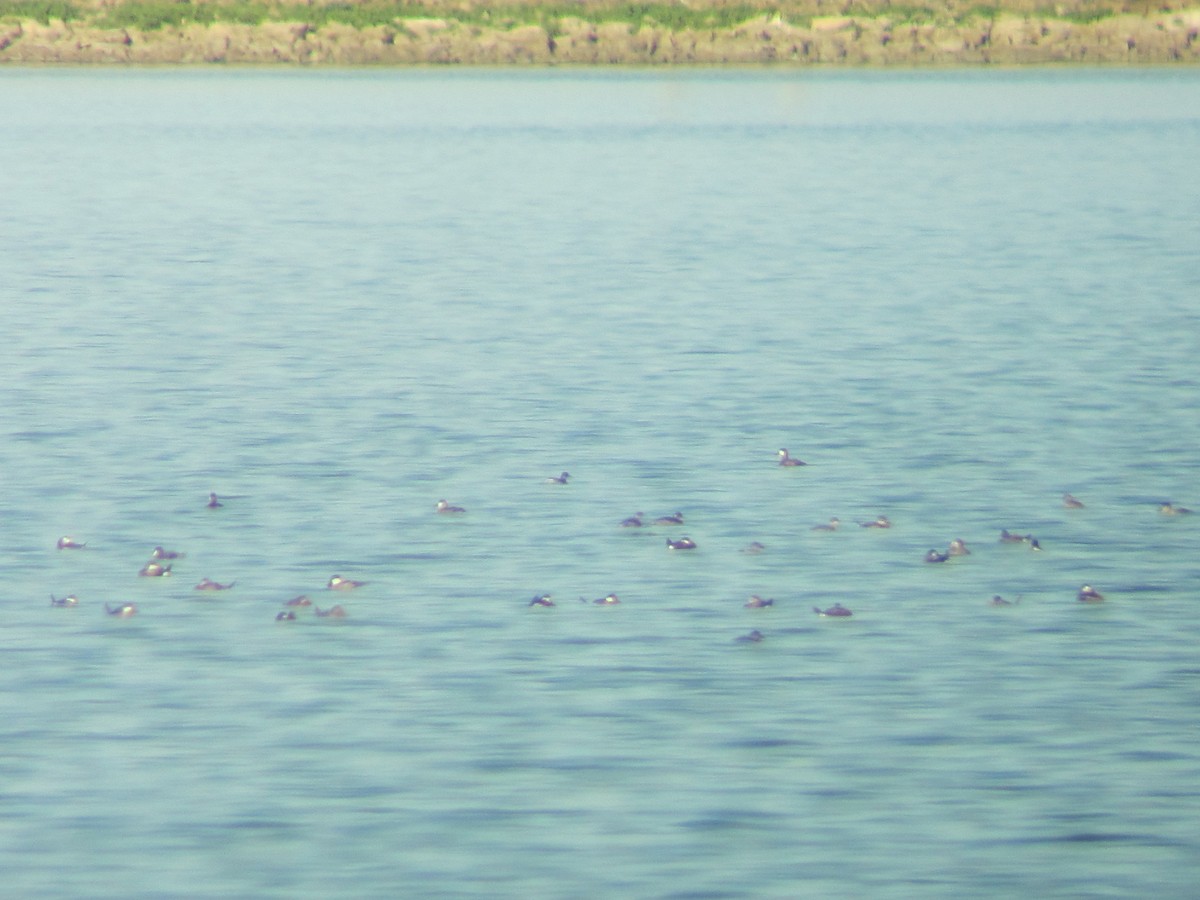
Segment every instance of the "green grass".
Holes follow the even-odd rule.
[[[47,26],[53,19],[65,22],[76,20],[82,17],[79,9],[71,3],[64,0],[0,0],[0,20],[35,21]]]
[[[1011,0],[1008,6],[970,5],[959,0],[942,0],[934,5],[893,4],[887,0],[713,0],[712,4],[671,2],[630,3],[611,0],[556,0],[543,4],[506,0],[497,3],[472,0],[454,3],[437,0],[339,0],[309,4],[293,0],[118,0],[106,8],[78,5],[70,0],[0,0],[0,20],[34,20],[46,24],[53,20],[80,22],[106,28],[124,28],[148,31],[191,24],[206,25],[220,23],[257,25],[266,22],[305,22],[317,28],[333,22],[359,29],[381,26],[403,29],[406,19],[438,18],[473,26],[502,29],[538,24],[552,36],[562,32],[564,20],[575,19],[597,24],[621,23],[634,31],[647,26],[671,31],[728,29],[758,18],[778,16],[795,25],[808,25],[814,16],[841,15],[864,19],[880,17],[907,23],[961,22],[994,18],[1005,12],[1087,24],[1121,13],[1129,0],[1067,0],[1066,7],[1033,6],[1046,0]],[[1193,0],[1168,0],[1185,5]]]
[[[1103,8],[1092,6],[1083,6],[1077,9],[1058,11],[1051,7],[1038,7],[1037,14],[1044,18],[1071,22],[1077,24],[1091,24],[1104,19],[1109,18],[1117,14],[1118,10],[1111,8]]]
[[[238,2],[217,4],[213,3],[175,2],[172,0],[133,0],[133,2],[123,2],[102,11],[95,20],[96,25],[107,28],[134,28],[145,32],[167,27],[178,27],[190,24],[209,25],[217,23],[257,25],[276,18],[276,7],[253,0],[238,0]],[[302,16],[287,21],[303,21]]]
[[[628,24],[634,29],[653,25],[668,30],[728,28],[763,15],[773,15],[778,10],[747,4],[735,4],[695,9],[675,3],[621,3],[585,6],[577,3],[523,4],[494,4],[453,7],[428,6],[418,3],[375,0],[307,5],[302,3],[261,3],[243,0],[221,3],[174,2],[170,0],[128,0],[101,12],[96,23],[104,27],[149,30],[190,24],[235,23],[256,24],[266,21],[306,22],[316,27],[334,22],[360,29],[396,25],[413,18],[441,18],[466,24],[504,28],[525,25],[539,25],[550,31],[559,30],[562,19],[584,19],[596,24],[616,22]],[[18,4],[12,0],[0,0],[0,9]],[[18,0],[31,8],[43,5]]]
[[[310,6],[298,3],[277,6],[270,17],[274,20],[306,22],[318,27],[324,24],[337,23],[360,29],[384,25],[392,25],[405,19],[431,17],[430,11],[422,5],[406,3],[369,2],[363,3],[336,2],[327,4]]]
[[[958,16],[959,20],[964,22],[982,20],[993,20],[1000,16],[1004,11],[1002,7],[994,5],[977,5],[971,7],[963,13]]]
[[[98,18],[97,24],[101,27],[114,29],[123,28],[132,28],[144,31],[156,30],[168,26],[178,26],[192,22],[210,24],[213,20],[203,8],[194,7],[190,4],[179,4],[163,2],[153,3],[139,3],[122,4],[111,8]]]
[[[470,24],[498,27],[556,22],[566,19],[579,19],[595,24],[618,23],[628,24],[635,29],[645,26],[656,26],[669,30],[727,28],[764,15],[774,15],[777,9],[741,3],[707,8],[693,8],[674,3],[617,3],[609,4],[549,3],[544,5],[490,4],[485,6],[431,10],[427,15],[454,20]]]

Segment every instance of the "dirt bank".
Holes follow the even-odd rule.
[[[445,19],[407,19],[401,27],[380,26],[358,29],[346,25],[295,23],[189,25],[142,31],[134,29],[105,30],[72,22],[0,21],[0,62],[32,64],[234,64],[407,65],[412,64],[525,65],[710,65],[733,64],[915,66],[931,65],[1083,63],[1092,64],[1159,64],[1200,62],[1200,8],[1147,15],[1120,15],[1085,24],[1030,15],[1003,15],[962,25],[916,25],[879,17],[816,17],[802,27],[764,16],[731,28],[676,31],[614,23],[596,25],[580,19],[558,19],[551,30],[535,25],[491,29]]]

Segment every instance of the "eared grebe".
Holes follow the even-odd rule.
[[[779,465],[786,467],[796,467],[808,465],[807,463],[797,458],[791,457],[787,448],[780,448],[777,454],[779,458]]]

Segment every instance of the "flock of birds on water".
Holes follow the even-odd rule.
[[[287,600],[275,619],[281,622],[296,621],[296,609],[311,607],[317,617],[346,618],[347,612],[340,603],[323,610],[305,594]],[[171,575],[173,562],[186,554],[156,545],[145,565],[138,572],[138,577],[166,577]],[[683,526],[683,512],[677,512],[648,520],[641,511],[619,522],[621,528],[640,528],[646,526]],[[961,538],[951,540],[946,550],[930,549],[923,558],[927,564],[940,564],[972,553]],[[1027,544],[1033,552],[1043,549],[1035,536],[1001,529],[999,540],[1003,543]],[[349,579],[335,574],[327,581],[326,590],[344,592],[364,586],[368,582]],[[105,613],[126,620],[139,613],[135,603],[123,602],[116,604],[105,603]],[[822,618],[852,618],[853,612],[839,602],[825,608],[813,607],[813,612]],[[1104,595],[1090,584],[1083,584],[1075,596],[1079,603],[1099,603],[1105,600]],[[696,549],[698,544],[688,536],[666,539],[667,550],[684,552]],[[195,591],[225,591],[233,588],[237,582],[221,583],[205,577],[195,585]],[[465,508],[441,498],[434,507],[437,514],[453,516],[466,514]],[[806,462],[791,455],[785,447],[778,450],[778,465],[785,468],[807,466]],[[1193,510],[1163,501],[1158,507],[1160,514],[1167,516],[1189,515]],[[56,542],[59,550],[85,550],[88,544],[65,535]],[[51,594],[51,606],[62,608],[78,607],[80,601],[74,593],[59,598]],[[879,515],[874,519],[857,523],[860,528],[887,529],[893,526],[886,515]],[[743,607],[750,609],[773,607],[774,599],[751,595]],[[545,608],[557,606],[551,594],[538,594],[528,602],[528,606]],[[812,531],[835,532],[843,525],[837,516],[827,522],[813,526]],[[753,630],[736,638],[738,642],[760,643],[765,638],[759,630]],[[1062,499],[1064,508],[1081,510],[1085,504],[1068,492]],[[621,603],[616,593],[610,593],[590,603],[609,606]],[[571,475],[563,470],[559,475],[546,478],[547,483],[567,485]],[[994,606],[1011,606],[1021,602],[994,595],[988,603]],[[216,510],[224,505],[215,493],[209,493],[207,508]],[[752,542],[741,551],[755,555],[766,548],[760,542]],[[588,604],[587,597],[579,601]]]

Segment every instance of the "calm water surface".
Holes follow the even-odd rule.
[[[1200,72],[1168,70],[892,73],[74,71],[0,70],[0,334],[0,609],[0,871],[12,896],[1190,897],[1200,876],[1200,516],[1161,516],[1161,501],[1200,508]],[[302,592],[349,615],[275,622],[284,601]],[[136,577],[157,544],[186,552],[169,579]],[[679,511],[686,526],[620,529],[625,516]],[[922,555],[958,536],[973,555],[933,566]],[[1045,551],[997,541],[1001,527],[1036,535]],[[369,582],[351,594],[323,590],[334,573]],[[193,591],[202,576],[237,584],[225,593]],[[1106,593],[1102,605],[1075,602],[1084,582]],[[847,620],[813,615],[837,601],[854,610]],[[664,540],[688,534],[699,548],[672,554]],[[439,497],[468,508],[462,517],[436,515]],[[115,602],[137,603],[134,619],[105,616]],[[743,609],[751,593],[776,599],[772,609]],[[55,550],[63,534],[88,543],[84,551]],[[810,465],[777,467],[780,446]],[[834,515],[846,523],[834,534],[810,530]],[[48,598],[71,593],[78,608],[52,609]],[[582,604],[615,591],[621,606]],[[883,513],[893,529],[857,527]],[[528,608],[545,591],[557,607]]]

